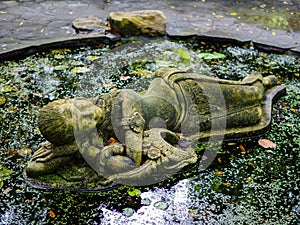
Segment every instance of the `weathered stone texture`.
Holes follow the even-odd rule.
[[[166,34],[166,26],[167,20],[163,12],[156,10],[141,10],[143,11],[125,12],[111,12],[108,19],[110,23],[112,33],[118,34],[125,37],[136,36],[162,36]]]
[[[76,29],[78,31],[82,31],[87,30],[85,31],[101,30],[105,30],[106,28],[105,22],[103,22],[100,18],[91,16],[88,17],[80,18],[74,20],[72,24],[72,27]]]

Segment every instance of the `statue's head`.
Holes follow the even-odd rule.
[[[41,132],[44,137],[50,142],[58,146],[63,145],[70,143],[74,141],[74,128],[73,124],[76,123],[76,114],[80,114],[85,117],[95,122],[90,124],[95,124],[103,122],[104,114],[103,109],[93,104],[89,99],[83,98],[74,98],[72,99],[60,99],[52,102],[42,108],[38,120],[38,125]]]

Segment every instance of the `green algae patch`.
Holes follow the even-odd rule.
[[[0,165],[0,188],[1,190],[4,184],[3,181],[7,180],[7,178],[8,180],[13,171],[10,170]]]
[[[249,23],[256,24],[258,24],[264,28],[279,30],[290,31],[291,29],[294,31],[299,31],[300,29],[300,15],[299,13],[285,12],[256,12],[248,11],[246,12],[242,12],[238,13],[240,20],[245,21]]]

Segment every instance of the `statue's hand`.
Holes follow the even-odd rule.
[[[43,174],[47,174],[52,172],[64,163],[68,162],[69,161],[73,158],[73,154],[77,152],[78,150],[76,143],[69,144],[61,146],[57,146],[47,141],[42,143],[41,143],[38,149],[34,154],[31,160],[30,160],[26,169],[26,171],[28,175],[33,177],[38,176]]]
[[[56,146],[53,144],[47,141],[41,143],[38,149],[34,154],[31,160],[31,161],[42,162],[46,162],[51,160],[51,159],[60,157],[64,156],[68,156],[77,152],[78,150],[76,143],[68,144],[60,146]]]
[[[40,144],[38,150],[34,152],[34,154],[31,159],[31,161],[43,162],[47,161],[52,158],[53,158],[52,144],[50,142],[46,141]]]
[[[108,184],[114,182],[123,184],[136,185],[147,185],[155,183],[160,181],[166,178],[167,176],[175,174],[187,166],[195,164],[197,161],[197,156],[193,149],[190,147],[183,148],[174,146],[178,143],[179,139],[174,133],[165,129],[155,128],[144,132],[145,136],[143,141],[143,153],[145,162],[138,167],[131,169],[131,170],[113,174],[106,179],[105,183]]]
[[[129,171],[136,168],[134,161],[127,156],[126,157],[124,146],[118,142],[113,144],[106,146],[101,149],[97,148],[94,146],[90,146],[88,149],[89,153],[88,154],[90,159],[88,163],[97,173],[106,178],[112,175],[113,174]],[[87,156],[87,154],[84,155]]]

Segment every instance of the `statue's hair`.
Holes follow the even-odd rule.
[[[68,105],[72,104],[70,99],[61,99],[56,101],[52,102],[45,106],[41,109],[38,120],[38,124],[40,131],[45,138],[50,142],[58,146],[73,142],[74,140],[74,135],[72,123],[72,115],[69,107],[64,106],[67,104]]]

